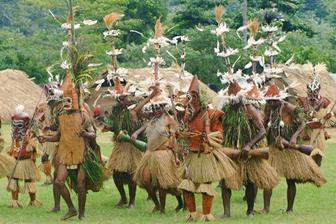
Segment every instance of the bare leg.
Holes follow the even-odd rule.
[[[55,181],[56,185],[60,191],[62,197],[65,201],[67,205],[68,209],[68,211],[62,218],[62,220],[65,220],[77,215],[77,212],[73,204],[71,199],[70,194],[65,184],[66,179],[68,175],[68,173],[67,168],[63,165],[59,165],[57,169],[57,176]]]
[[[296,185],[294,180],[287,179],[286,182],[287,180],[287,208],[286,212],[288,213],[292,213],[293,211],[293,207],[296,194]]]
[[[160,208],[160,213],[163,214],[165,213],[166,196],[167,193],[165,189],[163,189],[159,188],[159,192]]]
[[[13,208],[17,208],[21,207],[21,206],[18,201],[19,195],[19,191],[11,191],[12,199],[11,205],[9,207]]]
[[[128,186],[129,186],[129,196],[130,200],[129,201],[129,206],[127,207],[131,208],[134,208],[135,206],[135,204],[136,190],[137,186],[136,183],[132,180],[132,176],[130,175],[129,174],[130,178]]]
[[[322,163],[322,156],[320,155],[316,155],[312,156],[312,157],[316,164],[320,167]]]
[[[203,210],[204,221],[214,221],[214,217],[211,214],[212,203],[213,201],[214,196],[206,195],[208,194],[203,193],[202,196],[202,208],[203,206],[202,210]]]
[[[264,209],[263,207],[262,213],[269,213],[270,209],[270,204],[272,193],[272,189],[268,190],[264,190],[263,193]]]
[[[56,213],[60,211],[60,196],[61,198],[60,190],[56,184],[55,181],[57,174],[56,170],[58,169],[55,169],[54,173],[53,190],[54,206],[51,210],[51,212],[55,212]]]
[[[42,205],[42,203],[36,199],[36,192],[29,192],[30,200],[29,206],[38,206]],[[33,182],[28,182],[31,184],[36,184]]]
[[[123,184],[123,173],[115,171],[113,173],[113,179],[116,186],[119,192],[120,196],[121,197],[119,202],[117,203],[115,207],[120,208],[127,204],[127,200],[126,195]]]
[[[186,206],[189,212],[189,215],[186,221],[189,222],[194,221],[198,221],[199,218],[197,213],[196,211],[196,207],[195,196],[193,192],[185,191],[183,191],[183,195],[185,203]]]
[[[178,204],[176,208],[175,209],[176,212],[178,212],[182,209],[184,208],[184,204],[182,196],[179,194],[175,196],[177,200]]]
[[[78,199],[79,215],[78,219],[82,219],[85,217],[85,213],[86,195],[87,191],[86,186],[86,176],[84,168],[80,165],[78,168],[77,180],[77,184],[78,190],[77,188],[78,194]]]
[[[156,193],[156,189],[155,189],[151,187],[147,186],[146,189],[148,194],[153,202],[155,206],[152,212],[155,212],[160,210],[160,203],[157,197]]]
[[[252,216],[254,215],[254,210],[255,194],[255,186],[252,182],[248,180],[248,182],[246,186],[246,192],[245,190],[247,205],[247,210],[246,214],[251,217]]]
[[[231,196],[232,194],[231,189],[227,188],[223,179],[221,182],[221,184],[222,192],[221,190],[222,196],[222,200],[224,209],[224,213],[222,217],[223,218],[229,218],[231,214],[230,213],[230,202]]]

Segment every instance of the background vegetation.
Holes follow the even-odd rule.
[[[143,54],[141,50],[147,39],[129,30],[136,30],[141,32],[147,37],[151,36],[156,18],[161,17],[167,32],[166,36],[170,38],[182,34],[188,36],[191,41],[186,46],[187,55],[186,70],[198,75],[203,81],[209,83],[218,81],[216,75],[218,69],[224,68],[223,64],[214,54],[213,49],[216,45],[215,36],[208,33],[215,25],[213,10],[216,4],[223,4],[226,9],[225,20],[231,28],[238,28],[243,24],[242,9],[242,0],[102,0],[76,0],[77,10],[76,16],[77,20],[90,19],[98,20],[98,24],[93,27],[82,29],[79,41],[83,49],[95,55],[95,61],[106,64],[111,60],[104,52],[110,47],[101,34],[105,29],[102,17],[114,10],[122,12],[125,16],[116,26],[123,33],[119,37],[118,46],[125,49],[124,53],[120,59],[121,64],[126,67],[143,67],[147,65],[143,58],[147,60],[151,52]],[[44,0],[0,0],[0,70],[8,68],[24,70],[39,84],[44,83],[47,79],[46,68],[50,65],[60,61],[59,52],[66,34],[48,12],[49,8],[61,21],[65,21],[66,9],[64,1]],[[332,72],[336,72],[336,33],[335,29],[336,21],[336,2],[332,0],[254,0],[248,1],[248,18],[258,17],[261,21],[265,12],[276,10],[275,16],[283,17],[283,31],[288,33],[288,39],[280,45],[284,52],[279,59],[282,63],[294,55],[296,63],[304,63],[308,61],[313,63],[324,62]],[[229,46],[241,46],[242,42],[232,33],[229,37]],[[173,59],[163,52],[167,67],[172,63]],[[171,47],[170,51],[179,61],[178,48]],[[198,32],[196,26],[205,30],[205,32]],[[240,62],[245,64],[246,54]]]

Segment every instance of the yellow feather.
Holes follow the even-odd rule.
[[[225,10],[223,6],[221,5],[217,6],[215,8],[215,15],[217,23],[219,24],[222,20],[223,15]]]
[[[109,14],[104,17],[104,21],[107,28],[110,29],[115,22],[123,17],[123,14],[117,13],[118,12],[113,12]]]
[[[159,38],[159,37],[163,36],[163,32],[164,32],[162,25],[160,21],[160,18],[158,18],[155,25],[155,38]]]
[[[249,21],[249,28],[251,32],[252,33],[254,38],[256,38],[256,35],[260,27],[260,21],[259,23],[258,19],[254,18],[254,19]]]

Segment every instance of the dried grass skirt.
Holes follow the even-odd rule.
[[[303,183],[309,182],[314,184],[319,187],[325,183],[326,183],[326,179],[322,173],[320,168],[311,157],[304,154],[295,150],[289,149],[280,150],[275,147],[270,147],[269,155],[269,160],[270,164],[274,167],[280,176],[284,176],[287,179],[292,179],[298,182]]]
[[[172,150],[167,149],[165,150],[159,150],[152,151],[146,151],[134,175],[134,180],[139,186],[144,187],[145,185],[144,174],[143,176],[145,170],[148,169],[151,177],[151,187],[159,187],[163,189],[169,189],[176,188],[181,181],[175,159],[175,156]]]
[[[15,159],[7,154],[5,153],[0,153],[0,178],[7,176],[10,176],[13,169],[15,165]]]
[[[130,143],[126,142],[116,142],[112,153],[110,157],[108,162],[107,167],[111,172],[117,171],[118,172],[124,172],[128,173],[133,174],[138,166],[143,156],[143,153],[136,148],[135,146]]]
[[[234,189],[233,183],[235,183],[236,166],[232,160],[223,153],[222,149],[216,149],[209,153],[200,153],[190,152],[186,158],[182,167],[182,174],[183,180],[179,186],[179,189],[197,193],[206,193],[209,195],[214,195],[214,191],[210,183],[215,181],[219,181],[223,179]]]

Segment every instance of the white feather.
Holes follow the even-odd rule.
[[[17,105],[15,109],[16,113],[23,113],[25,108],[24,105],[20,104],[18,105]]]
[[[252,67],[252,62],[251,61],[243,67],[245,68],[243,69],[248,69]]]

